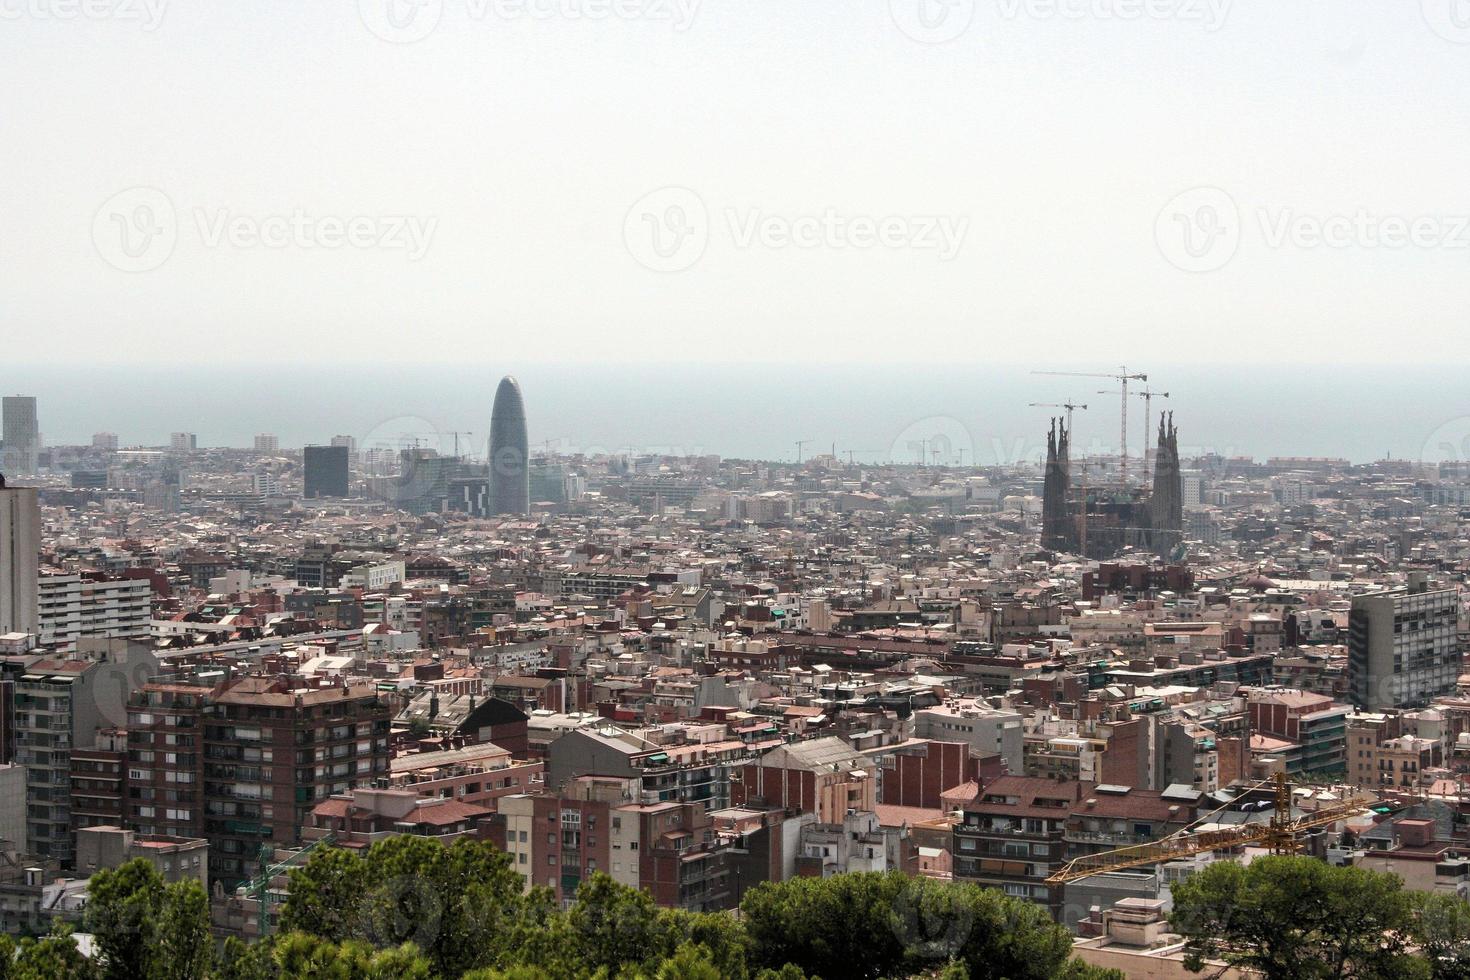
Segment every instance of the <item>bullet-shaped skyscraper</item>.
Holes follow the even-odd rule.
[[[490,445],[489,510],[491,515],[527,515],[530,509],[527,423],[522,394],[518,382],[512,376],[505,376],[497,389],[492,412]]]

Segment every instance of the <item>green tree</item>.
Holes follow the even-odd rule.
[[[276,938],[271,945],[271,959],[280,976],[300,980],[429,980],[435,973],[430,960],[411,944],[380,950],[363,941],[351,939],[337,943],[301,933],[289,933]]]
[[[211,973],[213,945],[209,929],[209,901],[203,885],[196,880],[184,880],[167,886],[162,896],[156,931],[157,943],[150,956],[150,977],[159,980],[205,980]]]
[[[217,952],[212,976],[213,980],[275,980],[279,972],[271,958],[272,944],[271,939],[264,939],[248,945],[234,936],[226,939]]]
[[[101,975],[97,965],[83,956],[77,946],[69,925],[57,920],[49,934],[38,938],[26,938],[19,942],[6,980],[93,980]]]
[[[777,970],[791,962],[807,973],[822,976],[881,977],[899,972],[903,962],[902,928],[895,932],[891,913],[900,893],[899,875],[847,874],[827,879],[799,878],[780,883],[764,883],[746,891],[740,907],[752,944],[754,965]]]
[[[708,950],[722,976],[731,980],[744,980],[749,974],[751,942],[747,931],[741,922],[733,916],[721,913],[696,913],[679,910],[665,910],[663,914],[674,941],[680,944],[697,944]]]
[[[1398,877],[1351,867],[1335,867],[1310,857],[1270,856],[1243,865],[1228,861],[1216,862],[1173,888],[1172,927],[1186,939],[1186,966],[1198,972],[1209,958],[1258,972],[1270,980],[1310,980],[1341,977],[1384,978],[1425,976],[1426,964],[1408,952],[1413,904]]]
[[[106,980],[132,980],[150,975],[159,914],[165,887],[162,877],[149,861],[139,858],[127,862],[115,869],[103,869],[92,875],[87,885],[88,898],[83,924],[86,931],[95,937],[98,963]]]
[[[447,847],[437,840],[397,834],[376,843],[361,857],[333,847],[320,849],[301,867],[290,872],[290,893],[280,916],[283,931],[297,931],[338,943],[357,938],[380,950],[412,943],[429,958],[436,973],[454,978],[477,967],[498,966],[519,939],[526,939],[528,901],[521,894],[521,879],[504,853],[485,842],[462,838]],[[535,914],[544,915],[548,909],[536,905]]]
[[[213,966],[213,944],[209,931],[209,905],[206,891],[198,881],[188,880],[166,885],[157,870],[146,859],[134,859],[114,869],[104,869],[93,875],[88,884],[88,900],[83,919],[84,928],[95,937],[97,965],[105,978],[142,978],[146,980],[206,980]]]
[[[818,980],[818,978],[809,978],[797,965],[788,963],[779,969],[762,969],[755,976],[755,980]]]
[[[1057,975],[1057,980],[1128,980],[1124,971],[1095,966],[1075,958],[1067,963]]]
[[[580,884],[565,917],[571,941],[567,953],[581,968],[592,971],[605,967],[611,974],[629,966],[637,967],[660,961],[671,953],[675,942],[673,923],[655,904],[649,895],[616,882],[606,874],[598,872]]]
[[[541,967],[526,965],[515,965],[503,969],[487,968],[481,968],[465,973],[460,980],[548,980],[552,975]]]
[[[303,866],[291,870],[288,875],[288,896],[279,915],[279,928],[284,932],[297,931],[334,942],[340,942],[353,934],[359,920],[359,906],[367,890],[368,870],[366,862],[354,852],[334,846],[315,850]]]
[[[1470,977],[1470,904],[1454,895],[1417,893],[1413,897],[1415,905],[1415,938],[1422,951],[1431,975],[1436,980],[1463,980]]]
[[[824,879],[800,878],[778,884],[765,883],[747,892],[741,908],[752,945],[751,961],[757,968],[778,969],[790,963],[813,976],[889,977],[936,971],[952,961],[962,961],[972,979],[1007,977],[1011,980],[1050,979],[1063,969],[1071,950],[1070,934],[1050,921],[1043,909],[967,883],[947,883],[889,872],[842,875]]]
[[[659,964],[654,974],[655,980],[730,980],[730,976],[722,971],[710,949],[702,944],[686,943],[677,947],[672,954]]]

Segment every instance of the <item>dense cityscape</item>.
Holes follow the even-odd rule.
[[[0,980],[1470,980],[1470,275],[1469,0],[1372,2],[1200,0],[346,0],[269,4],[133,0],[0,0]]]
[[[767,950],[785,889],[895,881],[881,905],[900,959],[871,976],[965,969],[972,976],[973,910],[961,935],[919,910],[935,888],[991,890],[1063,946],[1048,975],[1183,977],[1209,967],[1230,976],[1281,975],[1240,957],[1219,923],[1201,929],[1198,891],[1209,874],[1295,861],[1393,876],[1398,892],[1463,904],[1470,892],[1470,617],[1462,590],[1470,557],[1470,473],[1452,463],[1181,455],[1190,410],[1122,369],[1118,421],[1149,419],[1133,449],[1091,456],[1072,449],[1073,404],[1037,405],[1046,457],[1005,467],[969,467],[924,444],[908,459],[861,462],[837,448],[786,462],[639,454],[563,455],[529,445],[536,396],[507,376],[493,396],[488,445],[445,456],[408,433],[364,446],[348,435],[297,448],[261,433],[250,448],[202,447],[195,433],[175,432],[167,446],[131,446],[108,431],[82,446],[46,445],[36,397],[4,397],[0,504],[0,929],[14,937],[68,935],[112,971],[123,961],[98,905],[125,873],[197,885],[198,924],[213,949],[277,949],[277,970],[328,897],[302,898],[342,851],[368,871],[397,847],[476,847],[507,903],[536,900],[572,921],[592,901],[647,901],[646,913],[734,923],[751,932],[755,967],[828,977],[801,956]],[[316,938],[431,949],[441,937],[415,920],[429,901],[439,923],[457,899],[425,870],[360,888],[399,909],[401,929],[315,930]],[[706,940],[697,953],[671,951],[658,976],[736,975],[724,941]],[[444,976],[508,962],[439,960],[431,969]],[[412,976],[382,962],[349,975]],[[577,975],[532,959],[527,976]]]

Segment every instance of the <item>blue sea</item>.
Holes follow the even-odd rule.
[[[4,393],[36,395],[43,438],[47,445],[87,443],[95,431],[116,432],[123,446],[164,445],[172,431],[194,431],[200,446],[250,446],[256,433],[275,434],[284,448],[326,442],[335,434],[352,435],[361,447],[416,445],[483,456],[495,386],[504,373],[518,376],[525,394],[531,443],[560,452],[653,452],[779,460],[830,452],[862,462],[1012,463],[1042,454],[1050,416],[1065,412],[1029,403],[1087,403],[1075,416],[1074,444],[1085,453],[1115,453],[1119,442],[1119,400],[1114,383],[1104,378],[1043,376],[1035,369],[1111,371],[1110,365],[957,365],[945,363],[896,363],[890,366],[801,364],[569,365],[498,363],[441,365],[328,364],[312,367],[278,366],[264,360],[221,367],[9,365],[0,375]],[[1162,410],[1173,411],[1183,455],[1344,457],[1360,463],[1385,458],[1460,458],[1470,446],[1470,389],[1461,366],[1396,367],[1223,364],[1138,367],[1149,374],[1148,388],[1171,395],[1153,402],[1155,420],[1146,426],[1142,398],[1130,398],[1130,454],[1139,455]]]

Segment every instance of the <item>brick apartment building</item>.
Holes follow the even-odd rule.
[[[298,846],[312,808],[322,800],[389,775],[389,709],[372,683],[337,681],[325,683],[280,677],[247,677],[215,684],[145,683],[129,698],[124,824],[140,834],[187,838],[208,837],[212,846],[210,875],[230,889],[254,872],[261,845]]]

